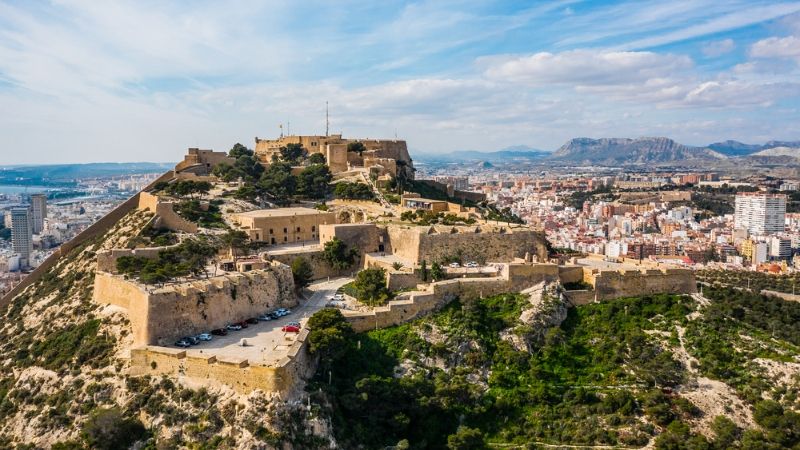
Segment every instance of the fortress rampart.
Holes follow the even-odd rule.
[[[596,301],[609,300],[615,298],[637,296],[659,293],[686,294],[697,292],[694,273],[691,269],[668,268],[666,269],[650,269],[610,271],[586,270],[584,280],[594,287]]]
[[[182,283],[170,284],[164,287],[151,289],[139,283],[105,272],[98,272],[95,277],[94,300],[101,304],[112,304],[127,309],[133,332],[134,343],[138,345],[149,345],[169,343],[182,336],[197,334],[260,314],[267,310],[279,307],[293,307],[296,303],[292,274],[288,266],[276,262],[266,269],[232,274]]]
[[[156,214],[156,218],[153,225],[157,228],[166,228],[175,231],[180,231],[188,233],[196,233],[198,229],[197,225],[183,218],[174,211],[172,202],[160,200],[158,196],[145,192],[139,193],[138,209],[143,210],[150,211]]]
[[[225,384],[240,393],[245,394],[258,389],[284,397],[289,395],[300,380],[306,379],[312,375],[315,365],[305,346],[309,330],[303,330],[290,348],[286,357],[282,358],[274,367],[254,364],[245,359],[217,357],[203,354],[196,350],[185,350],[152,346],[131,349],[131,376],[150,375],[166,375],[176,377],[184,376],[213,385]]]
[[[430,263],[458,255],[465,260],[508,262],[534,255],[541,261],[545,261],[547,252],[542,235],[534,230],[520,228],[501,232],[492,231],[482,232],[480,226],[468,227],[408,227],[395,226],[386,228],[393,253],[399,257],[415,263],[425,260]]]

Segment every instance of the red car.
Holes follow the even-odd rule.
[[[300,332],[300,328],[297,326],[292,325],[288,325],[281,328],[281,331],[285,332],[298,333]]]

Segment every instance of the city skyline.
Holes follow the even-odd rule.
[[[667,136],[687,145],[703,145],[728,138],[756,144],[770,139],[793,140],[800,136],[798,121],[800,22],[800,2],[623,2],[559,1],[530,5],[476,1],[369,4],[350,3],[295,5],[280,3],[261,5],[244,2],[222,6],[214,4],[91,4],[76,2],[31,5],[0,2],[0,100],[5,104],[0,142],[5,164],[107,161],[177,161],[188,146],[226,150],[237,140],[251,147],[254,136],[273,138],[281,132],[325,134],[325,101],[331,106],[331,132],[377,138],[403,137],[415,152],[434,153],[463,149],[494,150],[517,144],[550,150],[577,136],[604,137]],[[34,147],[36,152],[17,152],[17,148]]]

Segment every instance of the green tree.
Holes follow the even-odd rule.
[[[237,159],[242,156],[253,156],[254,152],[245,146],[239,143],[235,143],[231,149],[228,154],[231,157]]]
[[[336,237],[325,243],[322,257],[327,262],[335,269],[345,269],[351,267],[355,261],[357,253],[356,249],[348,249],[347,245],[337,237]]]
[[[359,142],[352,142],[347,145],[347,151],[349,152],[353,152],[357,153],[361,156],[366,149],[365,145],[363,143]]]
[[[208,193],[212,186],[209,182],[205,181],[182,180],[178,180],[166,186],[166,193],[180,197],[184,197],[188,196],[189,198],[194,199],[196,194],[203,195]]]
[[[295,143],[290,143],[285,146],[280,148],[281,159],[286,162],[293,164],[297,163],[298,160],[306,155],[306,150],[301,144]]]
[[[714,447],[720,449],[726,449],[733,448],[735,443],[738,441],[741,436],[741,430],[735,423],[725,416],[720,415],[716,417],[712,423],[712,430],[714,434]]]
[[[296,289],[297,288],[301,288],[308,285],[313,275],[313,269],[310,264],[305,258],[297,257],[292,261],[291,266],[292,273]]]
[[[448,436],[447,443],[447,448],[451,450],[481,450],[487,448],[483,434],[479,429],[460,426],[455,433]]]
[[[137,441],[144,439],[147,435],[144,425],[136,419],[125,417],[119,409],[113,408],[109,409],[95,409],[84,425],[81,434],[82,438],[90,448],[104,450],[112,450],[128,448]]]
[[[338,309],[330,308],[325,308],[318,311],[312,315],[308,322],[309,333],[308,338],[309,352],[314,355],[319,355],[322,362],[326,368],[330,367],[331,362],[343,355],[348,349],[351,337],[355,334],[350,324]]]
[[[311,199],[322,199],[326,197],[330,191],[330,183],[333,177],[328,166],[323,164],[316,164],[307,167],[300,172],[297,183],[298,191],[301,195]]]
[[[384,304],[391,294],[387,287],[386,272],[384,268],[371,268],[360,271],[357,275],[352,285],[355,290],[357,299],[366,304],[374,306]]]
[[[274,162],[266,169],[258,183],[258,188],[279,202],[285,202],[295,195],[297,190],[297,178],[291,172],[292,169],[290,164],[285,162]]]
[[[325,156],[321,153],[312,153],[308,158],[308,162],[313,165],[314,164],[325,164],[326,162]]]
[[[444,279],[444,271],[440,264],[438,262],[434,262],[431,267],[430,274],[431,278],[435,281],[438,281]]]
[[[228,248],[235,262],[239,252],[248,248],[248,237],[247,233],[241,230],[230,230],[220,237],[222,242]]]

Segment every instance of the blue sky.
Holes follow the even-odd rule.
[[[188,146],[226,150],[236,141],[252,146],[254,137],[275,137],[286,122],[293,133],[324,133],[326,100],[330,103],[332,131],[355,137],[399,137],[408,140],[411,151],[444,152],[465,149],[492,150],[520,144],[552,151],[571,137],[669,136],[685,144],[702,145],[729,138],[755,144],[772,139],[800,139],[800,2],[748,1],[602,1],[514,2],[481,1],[359,2],[352,1],[218,2],[109,2],[59,0],[50,2],[0,1],[0,164],[107,161],[176,161]]]

